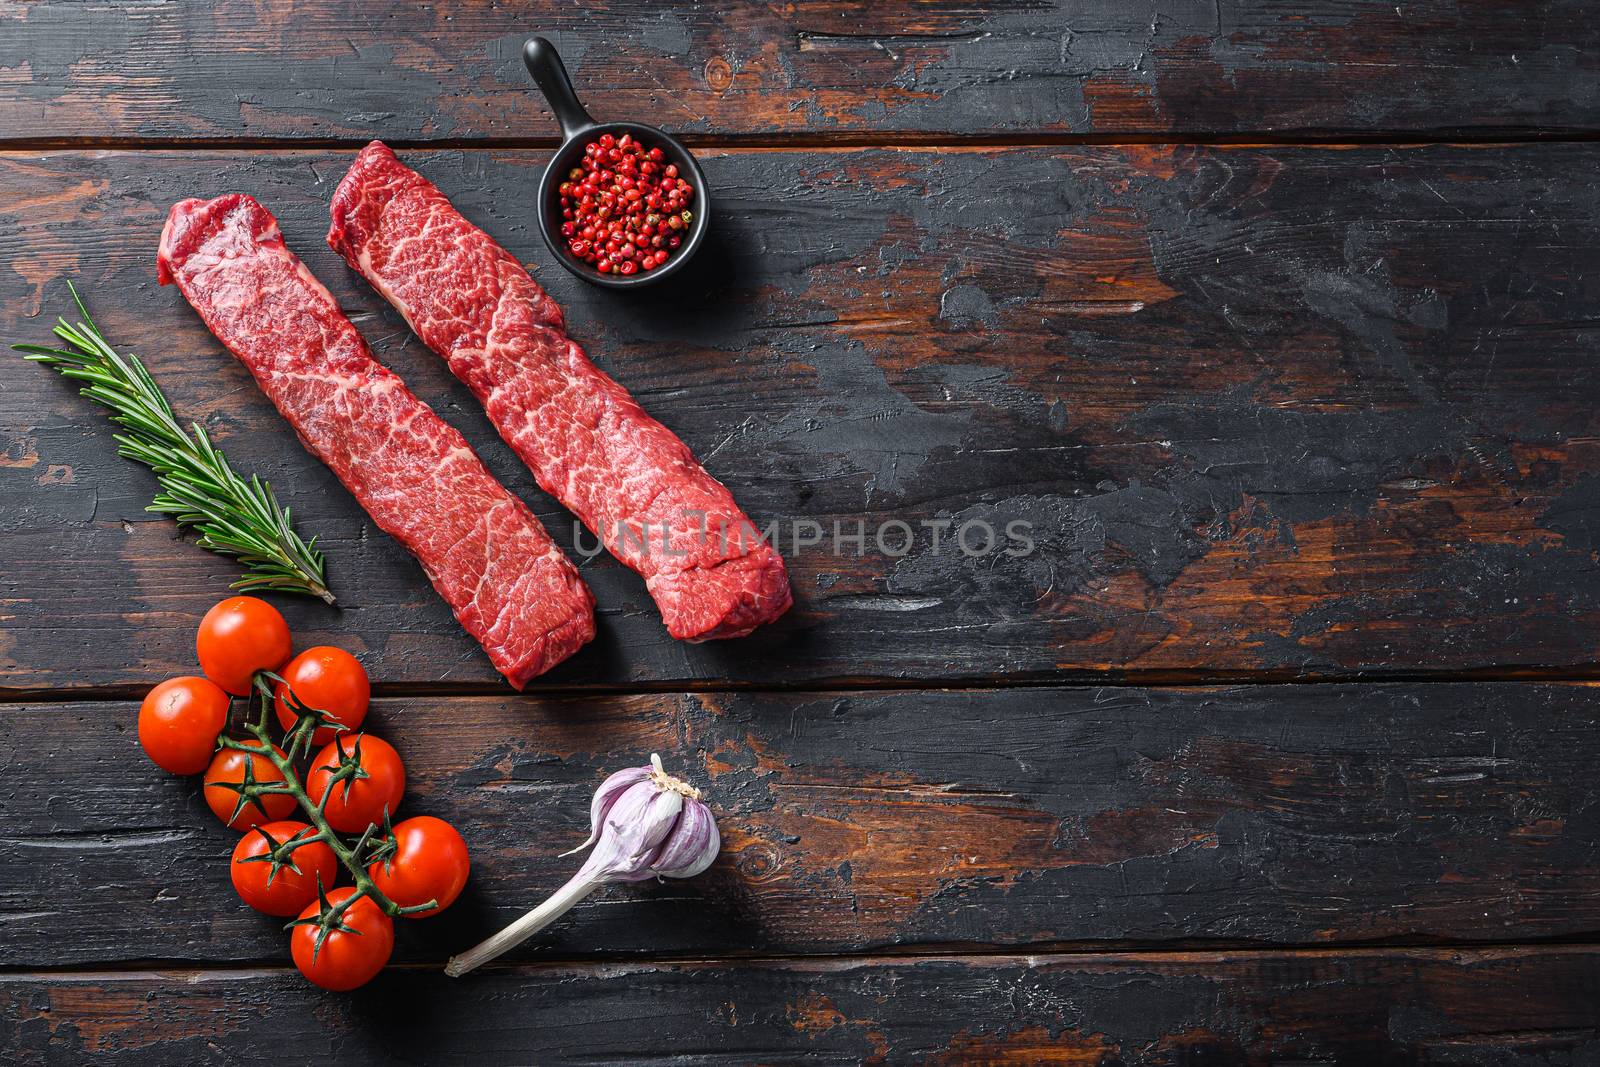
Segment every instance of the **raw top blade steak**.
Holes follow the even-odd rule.
[[[727,489],[707,473],[680,439],[649,415],[566,335],[562,312],[518,260],[461,215],[434,185],[399,161],[385,145],[374,141],[362,151],[334,195],[329,243],[402,313],[413,329],[473,391],[500,432],[534,473],[541,486],[579,516],[615,556],[643,576],[672,637],[694,641],[741,636],[781,615],[793,602],[783,561],[740,510]]]
[[[494,665],[517,688],[575,652],[594,635],[592,595],[530,510],[492,476],[458,431],[445,422],[378,361],[328,291],[284,244],[275,217],[249,196],[234,194],[207,201],[189,198],[173,206],[162,234],[158,258],[158,280],[177,285],[214,334],[239,358],[311,452],[328,465],[383,530],[398,540],[417,558],[464,628],[481,643]]]

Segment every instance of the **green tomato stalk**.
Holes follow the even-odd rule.
[[[282,751],[272,743],[269,726],[274,698],[270,685],[284,680],[270,671],[257,671],[252,682],[260,700],[259,714],[243,723],[243,729],[255,739],[254,743],[222,735],[218,747],[268,759],[284,777],[280,782],[257,782],[247,760],[242,782],[224,786],[240,795],[232,817],[236,817],[251,803],[266,815],[261,796],[288,795],[295,799],[314,832],[274,844],[259,860],[272,863],[274,871],[292,862],[293,851],[315,842],[324,842],[350,874],[355,891],[338,903],[329,903],[323,886],[319,886],[319,908],[317,916],[290,921],[287,928],[303,925],[318,927],[316,950],[333,931],[353,932],[341,918],[360,898],[368,897],[393,919],[437,908],[437,900],[411,906],[400,906],[380,891],[367,871],[371,864],[392,856],[395,846],[387,811],[382,828],[370,823],[353,846],[347,844],[326,819],[325,806],[341,782],[347,792],[353,782],[369,775],[360,765],[359,742],[347,755],[340,746],[341,765],[331,773],[321,796],[313,800],[302,784],[295,766],[308,754],[315,731],[321,726],[340,730],[344,727],[325,711],[302,704],[285,683],[283,689],[287,705],[296,715],[295,723],[284,736],[285,746]]]

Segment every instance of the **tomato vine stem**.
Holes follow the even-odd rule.
[[[394,846],[386,810],[382,829],[375,823],[369,824],[353,847],[347,844],[326,818],[324,808],[339,783],[349,784],[367,774],[359,766],[359,746],[354,754],[346,757],[340,745],[341,764],[332,772],[321,797],[314,801],[303,786],[295,765],[308,754],[315,730],[326,725],[340,731],[344,727],[326,711],[303,705],[285,683],[286,702],[297,716],[294,726],[284,735],[285,747],[281,750],[272,743],[269,725],[274,698],[270,684],[284,680],[270,671],[255,672],[252,689],[260,699],[260,712],[253,718],[247,716],[241,727],[256,740],[252,743],[222,734],[218,746],[267,759],[283,776],[283,782],[241,784],[241,805],[263,795],[291,795],[317,832],[282,844],[279,849],[286,858],[294,850],[319,841],[326,844],[350,874],[355,891],[337,903],[330,903],[319,882],[319,915],[314,919],[295,919],[288,926],[315,924],[318,928],[317,949],[332,931],[354,932],[340,919],[361,898],[368,897],[393,919],[437,908],[437,900],[410,906],[400,906],[380,891],[366,868],[391,854]],[[372,839],[381,833],[383,840],[374,848]]]

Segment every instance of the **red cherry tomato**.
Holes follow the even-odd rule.
[[[359,744],[359,765],[366,776],[334,782],[324,810],[327,820],[335,829],[345,833],[359,834],[370,824],[382,824],[386,810],[392,815],[398,808],[404,792],[405,776],[403,763],[397,751],[382,739],[369,734],[340,734],[314,758],[308,773],[305,788],[314,803],[321,799],[334,772],[339,769],[344,758],[356,756]]]
[[[151,690],[142,703],[138,719],[138,736],[143,749],[157,765],[172,774],[191,775],[204,771],[212,759],[218,737],[226,725],[229,699],[223,690],[205,678],[186,676],[164,681]]]
[[[205,774],[203,791],[206,802],[216,816],[232,829],[245,831],[259,824],[281,821],[295,811],[298,802],[289,794],[270,794],[245,803],[235,816],[241,794],[225,786],[244,782],[247,763],[251,769],[252,780],[259,783],[273,783],[285,781],[284,776],[265,755],[243,753],[234,749],[224,749],[216,754]]]
[[[281,614],[269,604],[254,597],[238,596],[219,602],[204,617],[197,633],[197,650],[201,668],[207,677],[235,696],[250,695],[253,674],[259,670],[275,671],[290,658],[291,648],[289,629]]]
[[[396,904],[406,908],[437,900],[438,907],[406,916],[410,918],[421,918],[439,913],[455,901],[467,881],[470,865],[466,844],[455,828],[443,820],[428,815],[408,819],[393,826],[397,849],[393,856],[369,866],[368,872],[381,892]]]
[[[332,646],[317,646],[299,653],[280,673],[295,697],[303,705],[330,713],[348,732],[358,729],[366,715],[370,697],[370,681],[359,661],[348,652]],[[274,687],[276,712],[279,723],[286,732],[295,727],[298,717],[285,700],[285,684],[279,683]],[[328,727],[319,727],[313,735],[313,744],[324,745],[331,741],[336,731]]]
[[[274,848],[298,838],[311,837],[316,831],[304,822],[283,821],[262,824],[248,831],[234,848],[230,868],[231,879],[242,900],[252,908],[274,916],[295,917],[316,900],[319,883],[326,890],[333,887],[338,871],[337,857],[325,842],[317,841],[296,846],[283,865],[274,870],[272,860],[263,858],[270,852],[268,836]]]
[[[335,929],[317,946],[318,928],[314,925],[296,925],[291,933],[291,954],[298,969],[313,984],[332,991],[347,991],[365,984],[382,970],[392,954],[394,935],[393,922],[370,897],[362,897],[344,912],[339,921],[352,932]],[[338,904],[356,891],[351,887],[342,887],[327,893],[329,904]],[[320,902],[314,902],[299,915],[302,920],[314,918],[319,915]]]

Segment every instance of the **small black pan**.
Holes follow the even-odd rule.
[[[587,282],[610,289],[629,289],[655,284],[679,272],[704,242],[710,222],[710,198],[705,176],[691,154],[675,139],[656,127],[634,122],[598,123],[582,106],[557,51],[547,39],[536,36],[526,40],[522,54],[528,70],[544,94],[561,127],[564,141],[546,168],[538,190],[538,220],[542,238],[563,267]],[[560,233],[561,219],[557,190],[565,175],[581,161],[586,143],[607,132],[617,136],[628,132],[647,147],[659,147],[666,157],[693,186],[692,220],[680,247],[657,269],[628,276],[602,274],[572,255]]]

